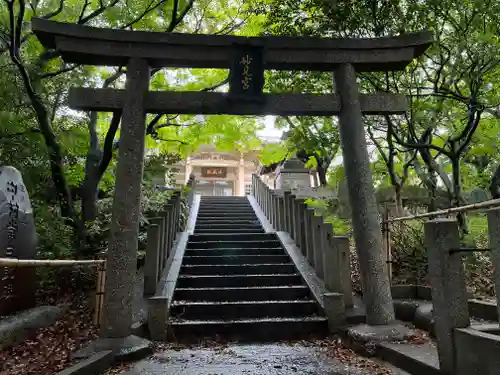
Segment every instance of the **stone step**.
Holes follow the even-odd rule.
[[[210,201],[214,200],[215,201],[219,200],[226,201],[248,201],[247,197],[245,196],[202,196],[201,199],[202,203],[204,201]]]
[[[230,203],[226,202],[214,203],[205,203],[201,202],[199,206],[200,209],[211,208],[223,209],[230,208],[230,209],[237,208],[252,209],[252,205],[248,202],[244,203],[243,202],[239,203]]]
[[[278,301],[279,300],[291,300],[308,299],[310,296],[310,292],[307,286],[303,285],[298,285],[294,286],[274,286],[244,287],[222,288],[176,288],[173,300],[207,301],[208,297],[211,301],[247,301],[270,300]]]
[[[238,223],[220,223],[214,222],[216,223],[196,223],[196,224],[195,228],[200,229],[215,229],[213,230],[222,229],[261,229],[262,227],[263,226],[257,223],[242,223],[244,224]]]
[[[222,212],[220,211],[216,212],[202,211],[197,213],[197,218],[210,218],[214,217],[223,218],[238,217],[247,219],[250,218],[255,218],[257,217],[255,213],[256,212],[226,212],[228,211]]]
[[[178,279],[176,287],[180,288],[199,288],[222,287],[246,287],[269,286],[298,285],[303,285],[301,275],[297,273],[295,274],[263,274],[227,275],[208,275],[186,276],[181,274]]]
[[[186,249],[184,257],[193,256],[228,256],[251,255],[285,255],[284,249],[280,247],[274,248],[235,248],[213,249]]]
[[[236,225],[241,228],[257,226],[262,226],[261,222],[257,219],[253,220],[245,219],[235,219],[231,220],[221,219],[223,220],[217,219],[211,219],[207,220],[203,219],[197,219],[195,225],[196,228],[200,225],[204,226],[215,225]]]
[[[210,213],[216,215],[222,213],[255,213],[255,212],[251,206],[247,207],[233,207],[225,205],[226,206],[217,207],[211,206],[199,207],[198,213],[205,213],[209,214]]]
[[[256,224],[261,224],[258,218],[255,214],[251,215],[243,215],[237,214],[235,215],[214,216],[212,215],[208,216],[198,215],[196,223],[207,223],[205,222],[214,223],[218,223],[225,221],[234,223],[239,222],[252,222]]]
[[[180,273],[182,275],[234,275],[257,274],[269,274],[273,273],[286,274],[295,274],[296,269],[293,263],[286,264],[280,263],[270,263],[268,264],[210,264],[182,265]]]
[[[189,241],[187,245],[187,249],[215,249],[234,248],[238,247],[243,248],[274,248],[281,247],[281,243],[277,240],[273,241],[242,241],[234,240],[232,241],[213,241],[197,242],[193,242]]]
[[[290,262],[289,256],[283,253],[279,255],[233,255],[211,256],[206,255],[200,256],[191,256],[185,255],[183,259],[183,265],[206,265],[215,264],[219,265],[230,264],[244,265],[253,264],[268,264],[272,263],[281,264]]]
[[[308,317],[280,318],[242,319],[229,321],[221,320],[179,320],[170,322],[168,330],[169,338],[174,340],[179,337],[187,338],[190,337],[196,338],[220,336],[229,337],[233,337],[239,341],[255,342],[299,339],[312,336],[325,337],[328,331],[328,325],[326,317],[313,316]]]
[[[382,343],[378,345],[377,354],[384,360],[403,370],[413,374],[438,375],[443,374],[439,369],[439,361],[436,347],[433,343],[429,342],[422,345],[418,345],[405,343]]]
[[[265,230],[262,228],[245,228],[233,229],[203,229],[205,228],[200,229],[196,227],[195,228],[194,233],[197,234],[250,234],[254,234],[265,233]]]
[[[189,236],[189,242],[196,242],[219,241],[237,241],[241,240],[250,241],[262,241],[277,240],[277,237],[275,233],[264,233],[260,234],[255,234],[250,236],[243,234],[194,234]]]
[[[171,317],[181,317],[188,320],[195,319],[218,319],[229,320],[247,318],[281,317],[299,317],[311,315],[316,315],[318,308],[316,304],[313,300],[294,300],[290,301],[235,301],[225,302],[201,301],[197,302],[187,301],[173,301],[170,311]]]
[[[240,216],[238,213],[233,216],[219,216],[215,215],[209,216],[203,217],[205,216],[198,216],[196,222],[198,225],[201,221],[202,224],[235,224],[234,220],[238,220],[238,222],[250,222],[255,225],[260,225],[260,221],[258,220],[257,216],[253,215],[253,217],[247,216]],[[218,223],[222,220],[228,221],[228,223]]]

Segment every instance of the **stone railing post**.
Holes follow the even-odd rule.
[[[352,279],[351,276],[351,265],[350,248],[349,237],[343,236],[334,236],[333,239],[334,248],[336,248],[340,255],[340,269],[341,273],[342,287],[344,295],[344,303],[345,307],[354,307]]]
[[[353,300],[353,292],[350,265],[350,259],[349,238],[344,236],[334,236],[333,232],[333,228],[331,224],[325,224],[326,236],[326,244],[324,256],[324,280],[328,290],[334,293],[343,293],[344,307],[351,307],[354,305]]]
[[[487,215],[488,219],[489,242],[490,252],[490,257],[493,267],[497,304],[498,318],[500,323],[500,209],[496,209],[488,211]]]
[[[254,197],[257,202],[259,201],[258,194],[258,177],[255,173],[253,174],[252,175],[252,192]]]
[[[177,235],[177,231],[179,224],[180,199],[179,195],[177,192],[172,196],[171,201],[172,208],[171,213],[171,219],[173,219],[169,222],[171,223],[169,230],[169,236],[170,242],[169,247],[171,248],[173,245],[175,241]]]
[[[273,218],[273,192],[268,186],[268,219],[270,223],[274,225]]]
[[[292,194],[288,196],[289,202],[289,207],[290,227],[290,234],[293,239],[296,240],[296,234],[295,229],[296,231],[295,223],[296,219],[295,214],[295,203],[296,195]]]
[[[273,224],[276,231],[279,231],[279,197],[277,192],[273,190]]]
[[[263,212],[265,213],[265,186],[262,180],[260,180],[259,183],[259,191],[260,203],[259,203]]]
[[[314,266],[314,239],[313,232],[314,228],[313,224],[314,212],[315,212],[313,208],[306,208],[305,213],[304,229],[305,237],[305,242],[306,246],[303,252],[311,266]]]
[[[330,332],[335,333],[340,331],[341,327],[345,326],[346,322],[346,312],[341,293],[323,293],[324,309],[325,313],[328,319],[328,325]]]
[[[269,190],[268,186],[264,184],[263,186],[264,196],[264,205],[263,210],[265,214],[266,218],[269,218]]]
[[[189,208],[191,208],[193,203],[195,190],[196,184],[195,178],[193,174],[190,174],[189,180],[188,181],[186,185],[190,190],[189,190],[187,198],[187,204]]]
[[[299,246],[303,255],[306,256],[306,233],[307,229],[306,222],[306,215],[307,205],[303,199],[300,199],[297,204],[297,215],[299,222],[299,239],[297,242],[297,246]]]
[[[172,224],[171,217],[172,206],[168,203],[165,207],[165,211],[163,212],[164,224],[163,229],[164,243],[162,249],[162,269],[164,268],[171,248],[170,245],[170,236],[169,229]]]
[[[297,247],[301,248],[301,243],[303,235],[303,218],[301,215],[301,204],[303,203],[303,199],[299,198],[295,198],[293,202],[294,214],[294,222],[295,230],[294,230],[296,238],[295,237],[295,242],[297,246]]]
[[[276,230],[279,230],[279,196],[278,192],[274,191],[274,211],[273,215],[275,223],[274,227],[275,227]]]
[[[323,220],[322,216],[318,216],[314,215],[312,219],[312,227],[313,249],[313,265],[317,275],[322,279],[324,278],[323,255],[325,246],[326,234],[323,227]]]
[[[276,227],[275,216],[274,217],[275,211],[275,193],[270,188],[269,193],[269,222],[273,225],[274,229]]]
[[[144,296],[150,296],[155,294],[158,280],[158,276],[160,272],[160,257],[161,237],[160,233],[161,227],[156,224],[150,224],[147,228],[147,240],[144,273],[144,290],[143,292]]]
[[[284,211],[283,222],[284,226],[283,231],[290,233],[290,209],[289,205],[290,205],[289,197],[292,193],[289,191],[284,191],[283,196],[283,213]]]
[[[284,199],[283,195],[277,195],[277,230],[280,231],[284,231]]]
[[[255,175],[253,172],[252,177],[251,190],[251,194],[254,198],[256,196],[255,191]]]
[[[161,216],[154,217],[149,219],[150,225],[156,225],[158,228],[158,276],[161,275],[162,268],[162,264],[161,255],[162,247],[166,240],[166,233],[164,230],[165,225],[165,221],[163,217],[159,214]],[[148,235],[148,243],[149,241],[149,233]],[[149,231],[149,226],[148,229]]]
[[[323,263],[324,281],[328,290],[333,293],[344,293],[342,282],[342,275],[341,271],[342,267],[341,260],[341,255],[338,248],[336,246],[333,231],[333,226],[327,223],[323,225],[326,236],[326,245],[323,250]]]
[[[260,180],[259,184],[259,188],[260,194],[259,193],[260,199],[260,207],[261,207],[263,212],[266,213],[266,199],[265,201],[266,195],[266,191],[264,181]]]
[[[148,299],[148,319],[147,324],[151,339],[157,341],[164,341],[167,339],[168,315],[168,298],[164,296],[156,296]]]
[[[460,242],[458,226],[455,219],[436,219],[424,223],[425,240],[428,256],[428,266],[432,295],[434,318],[440,369],[445,374],[455,374],[455,352],[453,334],[454,328],[464,328],[470,325],[464,269],[460,253],[449,251],[460,247]]]

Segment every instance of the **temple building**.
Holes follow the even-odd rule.
[[[196,186],[195,190],[197,194],[215,196],[243,196],[249,193],[251,188],[252,176],[259,168],[258,150],[244,153],[236,151],[217,151],[215,145],[202,145],[197,150],[184,160],[177,163],[172,167],[176,171],[175,178],[176,184],[183,185],[187,182],[190,174],[193,173],[196,181]]]
[[[176,185],[184,185],[192,172],[196,182],[195,193],[207,196],[243,196],[250,193],[253,173],[258,173],[264,181],[272,188],[292,187],[298,183],[302,186],[319,186],[315,169],[305,168],[294,156],[290,160],[268,166],[261,165],[259,159],[259,150],[242,153],[237,151],[218,151],[214,145],[202,145],[192,154],[172,166]],[[283,184],[283,175],[290,181]]]

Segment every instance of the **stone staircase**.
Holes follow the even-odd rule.
[[[247,197],[202,197],[194,232],[189,238],[171,306],[168,333],[172,340],[186,337],[215,336],[232,337],[242,340],[272,340],[302,338],[313,335],[325,335],[328,330],[327,320],[274,232],[266,234]]]

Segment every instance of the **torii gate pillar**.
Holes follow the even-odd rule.
[[[340,94],[342,105],[339,117],[339,125],[344,167],[347,179],[352,221],[355,243],[360,264],[361,276],[367,324],[372,325],[382,325],[391,323],[394,319],[394,310],[391,297],[390,284],[386,267],[385,254],[382,250],[382,239],[368,153],[355,69],[351,64],[341,64],[334,72],[336,90]],[[383,306],[385,311],[377,311],[377,306]],[[375,290],[367,290],[367,288],[375,288]]]

